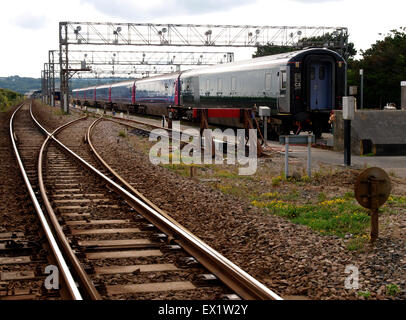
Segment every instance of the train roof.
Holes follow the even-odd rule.
[[[111,84],[108,85],[113,88],[113,87],[117,87],[124,86],[133,85],[136,80],[134,79],[135,80],[131,80],[119,82]]]
[[[233,72],[247,70],[260,69],[266,67],[271,67],[275,65],[286,65],[290,62],[298,60],[309,54],[326,54],[333,55],[338,60],[345,61],[339,54],[334,51],[328,49],[322,48],[310,48],[297,51],[272,55],[234,62],[212,66],[205,67],[197,69],[191,69],[183,72],[181,76],[195,76],[203,74],[208,74],[222,72]]]
[[[111,84],[106,84],[98,86],[89,87],[73,90],[73,92],[82,91],[98,88],[115,87],[131,85],[135,82],[139,83],[157,80],[164,80],[176,78],[181,74],[185,77],[222,72],[233,72],[247,70],[260,69],[266,67],[271,67],[275,65],[286,65],[290,62],[298,60],[309,54],[327,54],[334,56],[339,61],[346,62],[337,52],[324,48],[309,48],[301,50],[278,54],[261,57],[240,61],[192,69],[180,72],[176,72],[154,76],[146,78],[130,80]]]
[[[74,92],[85,91],[94,89],[96,88],[95,86],[91,86],[91,87],[80,88],[74,89],[71,91]]]
[[[165,80],[170,79],[177,78],[181,72],[171,72],[173,73],[168,73],[154,76],[146,78],[144,78],[136,80],[137,84],[139,82],[146,82],[156,80]]]

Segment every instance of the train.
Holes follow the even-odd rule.
[[[169,115],[174,119],[187,119],[193,121],[199,120],[199,109],[207,109],[209,123],[226,127],[243,127],[243,109],[249,109],[257,118],[259,106],[270,107],[271,115],[268,119],[268,137],[276,137],[293,132],[297,134],[303,131],[313,132],[319,138],[323,132],[330,132],[329,118],[332,111],[342,109],[342,97],[346,95],[346,85],[347,64],[344,58],[336,52],[325,48],[310,48],[292,52],[255,58],[249,60],[204,67],[146,78],[73,90],[72,95],[73,103],[81,105],[112,108],[118,110],[156,116]],[[263,119],[258,118],[258,124]]]

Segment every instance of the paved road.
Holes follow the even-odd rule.
[[[352,155],[351,160],[353,168],[361,168],[365,166],[374,167],[379,167],[384,169],[388,172],[390,171],[399,177],[406,178],[406,156],[397,156],[389,157],[391,156],[379,157],[364,157]],[[325,164],[343,166],[344,164],[344,156],[342,152],[334,152],[334,151],[312,148],[312,160],[314,164]],[[294,146],[290,148],[290,155],[296,158],[306,161],[307,157],[307,147]],[[267,144],[271,147],[281,149],[281,145],[274,142],[270,142]]]

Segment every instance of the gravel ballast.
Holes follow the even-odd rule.
[[[145,196],[192,232],[246,271],[282,296],[302,296],[312,299],[364,299],[357,292],[370,292],[370,297],[380,299],[393,298],[385,293],[387,285],[396,284],[402,291],[397,298],[405,298],[405,286],[406,252],[404,239],[382,237],[373,248],[363,253],[347,250],[343,239],[333,236],[323,236],[304,226],[294,224],[282,218],[271,215],[265,215],[263,211],[250,205],[246,202],[222,193],[195,179],[181,177],[162,167],[151,164],[147,156],[131,144],[128,138],[119,137],[119,133],[124,127],[104,120],[94,131],[93,142],[100,155],[120,174]],[[351,266],[356,266],[359,271],[359,289],[345,289],[345,280],[350,274],[345,271],[351,270]]]

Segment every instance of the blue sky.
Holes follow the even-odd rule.
[[[238,0],[112,0],[39,0],[35,1],[23,0],[2,2],[0,13],[0,34],[2,45],[0,52],[0,76],[14,75],[39,77],[49,49],[58,49],[58,21],[142,22],[161,23],[228,24],[259,25],[340,26],[348,27],[352,41],[356,44],[357,49],[366,49],[378,39],[382,39],[379,33],[385,34],[391,29],[406,25],[404,14],[406,6],[402,0],[371,1],[359,0]],[[236,60],[250,58],[251,49],[236,50]]]

